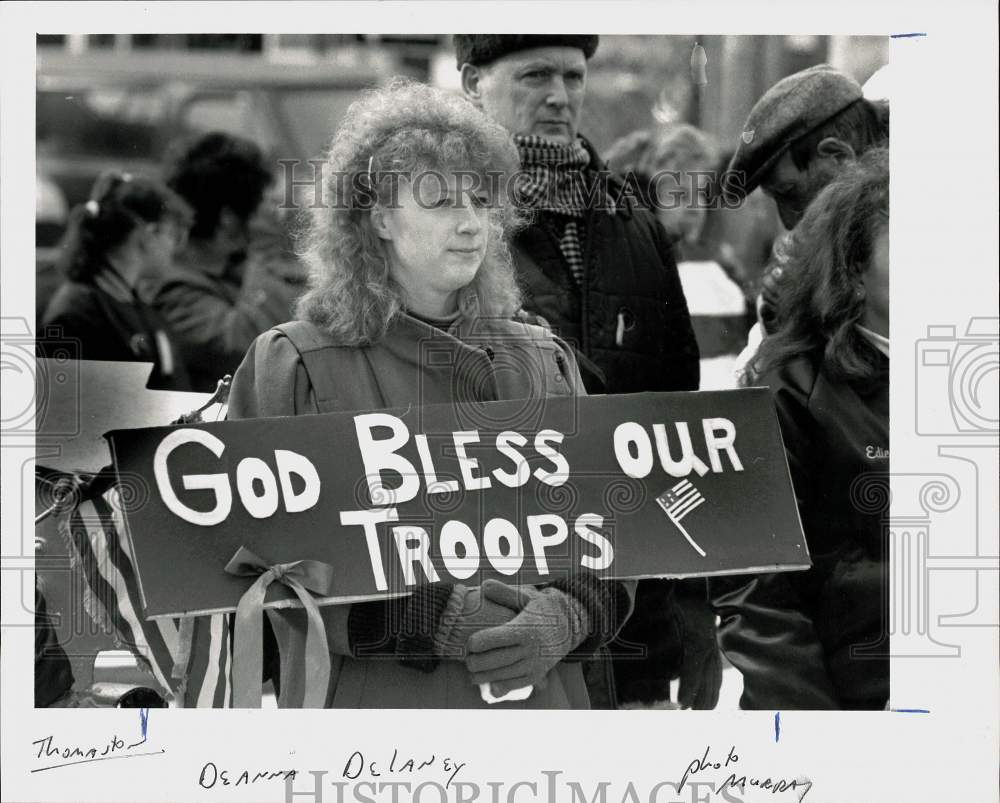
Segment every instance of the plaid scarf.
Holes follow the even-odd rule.
[[[556,143],[534,135],[515,135],[514,141],[518,149],[523,170],[518,188],[519,201],[525,207],[536,210],[552,212],[564,217],[560,220],[556,234],[559,240],[559,247],[574,280],[578,285],[583,281],[584,259],[577,221],[585,216],[588,178],[585,171],[591,161],[590,155],[579,138],[570,144]]]
[[[555,143],[535,135],[513,137],[519,153],[523,170],[518,188],[519,200],[526,207],[542,211],[550,211],[577,218],[583,217],[586,209],[586,191],[587,181],[584,170],[590,163],[590,155],[579,139],[570,144]]]

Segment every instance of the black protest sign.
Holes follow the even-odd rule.
[[[242,546],[269,565],[312,559],[331,566],[333,591],[320,604],[389,596],[428,582],[477,584],[488,577],[534,585],[574,572],[591,572],[606,578],[677,577],[807,568],[809,563],[772,402],[764,388],[736,391],[587,397],[428,406],[375,412],[327,414],[109,432],[116,471],[143,485],[125,504],[124,515],[147,617],[233,610],[252,580],[224,573],[226,564]],[[298,605],[292,592],[276,583],[267,594],[269,606]]]

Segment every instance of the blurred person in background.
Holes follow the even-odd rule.
[[[542,318],[575,347],[588,393],[697,390],[699,381],[698,350],[669,238],[654,216],[635,203],[616,203],[621,191],[594,148],[578,131],[586,88],[587,62],[599,45],[598,35],[455,35],[454,42],[464,96],[513,135],[522,166],[517,193],[520,204],[532,213],[531,223],[513,238],[512,250],[526,310]],[[634,615],[611,650],[626,656],[614,666],[603,660],[588,665],[588,685],[593,706],[610,708],[627,703],[649,704],[669,699],[669,679],[680,659],[667,621],[676,621],[670,581],[639,581]],[[719,686],[710,680],[702,691],[694,682],[685,687],[685,697],[712,708]],[[691,680],[707,676],[700,671],[705,655],[690,645]]]
[[[762,279],[770,264],[776,239],[784,230],[773,205],[762,193],[753,193],[739,201],[724,195],[724,181],[736,150],[722,150],[714,167],[708,191],[710,202],[700,240],[701,245],[711,248],[728,274],[742,289],[749,305],[746,327],[751,327],[757,320],[756,308]]]
[[[353,103],[330,148],[325,187],[329,203],[313,210],[302,256],[310,268],[310,288],[299,302],[297,320],[273,328],[255,340],[235,375],[229,400],[229,419],[297,415],[451,402],[470,402],[583,394],[582,382],[571,349],[548,330],[513,319],[521,303],[505,234],[520,218],[506,194],[462,190],[459,175],[511,177],[518,170],[518,156],[506,132],[459,97],[419,84],[400,80]],[[590,708],[580,661],[613,637],[630,611],[633,582],[603,581],[585,574],[565,577],[538,588],[487,580],[480,586],[427,584],[397,599],[322,607],[333,667],[326,705],[333,707],[392,708],[486,708],[476,684],[490,684],[496,697],[531,685],[535,690],[526,700],[497,703],[500,708]],[[271,673],[279,679],[282,706],[304,705],[307,669],[294,647],[294,633],[305,634],[304,610],[272,611],[285,625],[276,629],[281,665]],[[425,360],[426,345],[433,344],[439,359]]]
[[[677,265],[700,353],[700,390],[730,389],[737,386],[736,357],[744,346],[749,328],[748,315],[752,310],[739,280],[746,276],[746,269],[736,263],[736,253],[730,244],[717,238],[722,235],[721,226],[708,226],[715,219],[732,211],[718,208],[714,169],[720,160],[717,149],[709,137],[694,126],[679,124],[635,133],[616,142],[608,152],[608,166],[617,172],[631,177],[629,186],[635,188],[643,204],[653,210],[672,239],[678,259]]]
[[[64,194],[55,182],[43,173],[36,169],[35,200],[35,232],[36,260],[35,283],[36,321],[40,321],[48,304],[63,278],[55,267],[55,256],[59,242],[65,232],[70,211]]]
[[[34,707],[58,707],[69,702],[75,680],[70,662],[53,626],[53,617],[49,615],[46,600],[39,579],[36,574],[35,593],[34,685]]]
[[[871,148],[889,146],[889,115],[888,102],[865,99],[862,88],[854,79],[823,63],[782,79],[764,94],[751,110],[725,180],[724,192],[732,198],[744,198],[758,188],[775,203],[780,219],[789,232],[795,228],[809,205],[819,192],[843,170]],[[752,331],[747,348],[739,361],[744,365],[750,360],[762,336],[777,327],[779,286],[788,268],[784,253],[787,237],[778,237],[770,265],[764,274],[758,306],[759,326]]]
[[[38,325],[40,356],[47,356],[49,340],[78,339],[80,359],[153,362],[154,368],[148,387],[160,389],[190,390],[191,382],[184,359],[168,323],[140,297],[137,289],[143,276],[161,276],[169,269],[173,257],[185,243],[193,214],[182,198],[158,182],[125,173],[107,172],[97,179],[89,200],[72,211],[56,265],[65,278],[49,302]]]
[[[262,203],[273,179],[260,148],[249,140],[217,131],[172,146],[164,170],[166,183],[194,208],[194,221],[188,242],[167,273],[151,283],[148,291],[178,337],[196,390],[213,391],[219,378],[235,370],[253,339],[266,329],[289,318],[294,301],[303,289],[299,275],[284,270],[288,263],[274,204]]]
[[[769,386],[775,402],[801,518],[813,565],[808,571],[712,579],[709,583],[721,618],[720,643],[728,658],[744,675],[743,709],[883,709],[889,694],[887,559],[880,515],[861,512],[852,502],[852,485],[867,472],[889,473],[889,152],[875,149],[845,168],[813,201],[796,227],[787,248],[788,278],[778,286],[782,315],[777,329],[763,340],[750,369],[755,384]]]

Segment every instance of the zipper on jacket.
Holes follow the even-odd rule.
[[[588,302],[589,266],[591,254],[591,245],[593,230],[593,221],[597,213],[591,209],[587,217],[587,225],[585,243],[583,251],[583,269],[580,282],[581,296],[581,350],[586,356],[590,357],[589,343],[590,345]]]

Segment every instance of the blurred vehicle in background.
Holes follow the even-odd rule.
[[[64,210],[86,201],[97,176],[108,167],[156,177],[166,148],[178,138],[216,129],[254,139],[275,163],[275,175],[282,180],[277,160],[320,158],[350,103],[366,88],[373,87],[400,70],[392,58],[376,51],[351,62],[293,64],[270,61],[254,55],[171,52],[153,53],[90,52],[77,54],[39,49],[36,94],[36,203],[44,202],[45,214],[37,216],[36,235],[37,306],[48,301],[44,290],[52,285],[54,250],[63,232]]]

